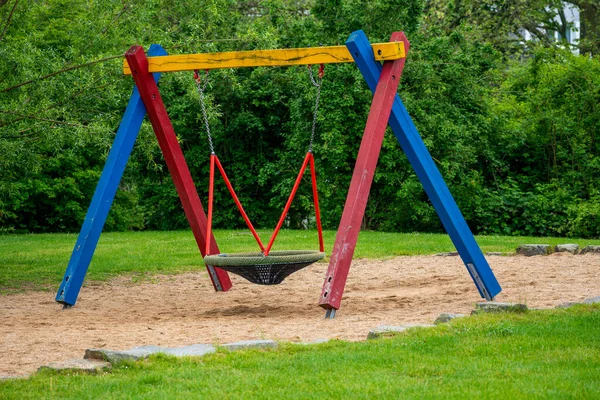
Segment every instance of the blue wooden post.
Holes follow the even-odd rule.
[[[417,130],[411,118],[398,95],[396,96],[389,123],[402,148],[420,180],[436,211],[475,283],[482,297],[490,300],[502,290],[450,192]],[[374,59],[371,45],[363,31],[359,30],[351,34],[346,44],[365,80],[370,89],[374,91],[379,80],[382,66]]]
[[[70,307],[75,304],[97,244],[127,163],[146,113],[145,107],[140,97],[137,87],[134,86],[133,91],[109,154],[77,240],[66,271],[55,300]],[[161,56],[168,54],[160,45],[152,44],[147,52],[149,56]],[[155,81],[159,79],[160,73],[153,74]]]

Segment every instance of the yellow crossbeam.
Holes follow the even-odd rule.
[[[148,57],[149,72],[168,72],[198,70],[230,68],[270,66],[289,66],[298,65],[339,63],[354,62],[353,58],[345,46],[331,46],[325,47],[249,51],[193,54],[155,57]],[[372,44],[375,59],[379,61],[393,60],[405,57],[404,42]],[[132,74],[125,59],[123,60],[123,70],[126,75]]]

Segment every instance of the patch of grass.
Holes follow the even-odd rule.
[[[519,314],[481,315],[452,321],[448,324],[429,329],[413,329],[393,338],[354,343],[336,341],[312,346],[284,344],[277,350],[222,352],[200,358],[177,359],[160,355],[143,362],[120,364],[111,371],[95,376],[78,373],[39,373],[28,379],[0,382],[0,398],[59,398],[63,399],[110,398],[403,398],[600,398],[600,305],[584,305],[561,310],[537,311]]]
[[[123,232],[103,233],[88,272],[86,280],[104,280],[119,275],[132,275],[134,280],[146,280],[157,274],[171,274],[188,271],[205,270],[191,231],[150,232]],[[45,289],[54,290],[60,284],[76,240],[77,234],[31,234],[27,235],[0,235],[0,292],[5,294],[28,289]],[[379,259],[402,255],[430,254],[456,250],[447,234],[391,233],[366,231],[361,232],[354,257]],[[565,238],[542,238],[495,236],[480,236],[478,241],[484,251],[512,252],[521,243],[545,243],[553,245],[566,242]],[[249,232],[245,231],[217,230],[215,234],[222,252],[256,251],[258,248]],[[274,249],[317,249],[318,243],[316,231],[284,230],[279,234]],[[325,231],[326,253],[330,254],[335,238],[335,231]],[[598,240],[568,239],[581,245],[600,244]],[[271,231],[260,231],[261,237],[267,241]]]

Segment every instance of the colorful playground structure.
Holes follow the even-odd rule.
[[[306,65],[353,62],[357,65],[373,95],[372,102],[321,294],[319,305],[326,309],[326,318],[333,318],[340,307],[343,294],[386,128],[388,123],[416,173],[482,297],[490,301],[500,292],[501,288],[400,98],[397,91],[410,44],[403,33],[395,32],[388,43],[370,44],[364,32],[356,31],[349,36],[345,46],[215,53],[168,56],[163,48],[157,45],[150,46],[147,57],[142,47],[133,45],[125,55],[124,72],[133,76],[135,86],[92,200],[55,300],[68,308],[75,304],[121,178],[144,118],[148,115],[199,249],[205,260],[208,273],[216,291],[228,291],[232,286],[228,273],[215,257],[221,255],[211,230],[209,221],[202,205],[157,85],[161,72],[205,70],[224,68]],[[278,260],[265,261],[261,257],[268,258],[274,236],[265,250],[264,246],[244,267],[270,269]],[[318,207],[313,165],[311,164],[316,211],[318,216]],[[309,150],[297,182],[313,155]],[[214,174],[214,165],[219,162],[211,156],[211,173]],[[320,236],[320,251],[310,254],[323,253],[323,244]]]

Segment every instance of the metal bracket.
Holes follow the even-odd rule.
[[[325,319],[334,319],[337,310],[333,308],[326,310]]]
[[[209,265],[206,265],[207,269],[210,275],[216,291],[223,291],[223,289],[221,285],[221,283],[215,270],[213,266]]]
[[[484,285],[473,263],[466,263],[466,266],[473,278],[477,287],[484,296],[487,301],[492,301],[493,299]]]

